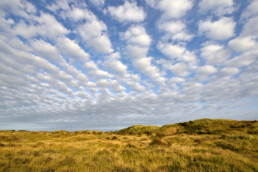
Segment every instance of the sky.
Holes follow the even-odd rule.
[[[212,118],[244,120],[258,120],[258,0],[104,0],[0,0],[0,129],[47,131],[58,130],[96,130],[107,131],[120,129],[133,125],[162,125],[203,118]]]

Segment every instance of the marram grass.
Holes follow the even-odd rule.
[[[13,131],[0,131],[0,171],[6,172],[41,171],[49,172],[54,171],[78,171],[101,172],[112,171],[116,172],[159,171],[210,171],[258,171],[258,121],[252,121],[218,120],[202,119],[199,120],[176,124],[166,125],[162,127],[150,126],[134,126],[121,130],[113,132],[85,131],[69,132],[65,131],[45,132]]]

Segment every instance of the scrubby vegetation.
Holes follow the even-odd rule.
[[[113,132],[85,131],[68,132],[66,131],[44,132],[14,131],[0,131],[0,171],[94,171],[98,172],[103,171],[124,171],[128,172],[133,171],[192,171],[258,171],[258,121],[252,121],[216,120],[205,119],[159,127],[155,126],[134,126],[121,130]]]

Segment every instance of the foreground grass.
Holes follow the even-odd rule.
[[[162,127],[150,126],[134,126],[114,132],[85,131],[69,132],[65,131],[45,132],[11,131],[0,131],[0,171],[94,171],[98,172],[103,171],[134,171],[220,171],[258,171],[258,121],[252,121],[216,120],[205,119],[170,125],[166,125]]]

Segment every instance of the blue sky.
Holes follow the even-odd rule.
[[[258,38],[258,0],[147,0],[116,0],[112,1],[100,0],[58,0],[54,1],[46,0],[35,1],[31,0],[1,0],[0,7],[0,129],[53,130],[113,130],[137,124],[150,125],[160,125],[203,118],[220,118],[244,120],[253,120],[258,118],[258,74]]]

